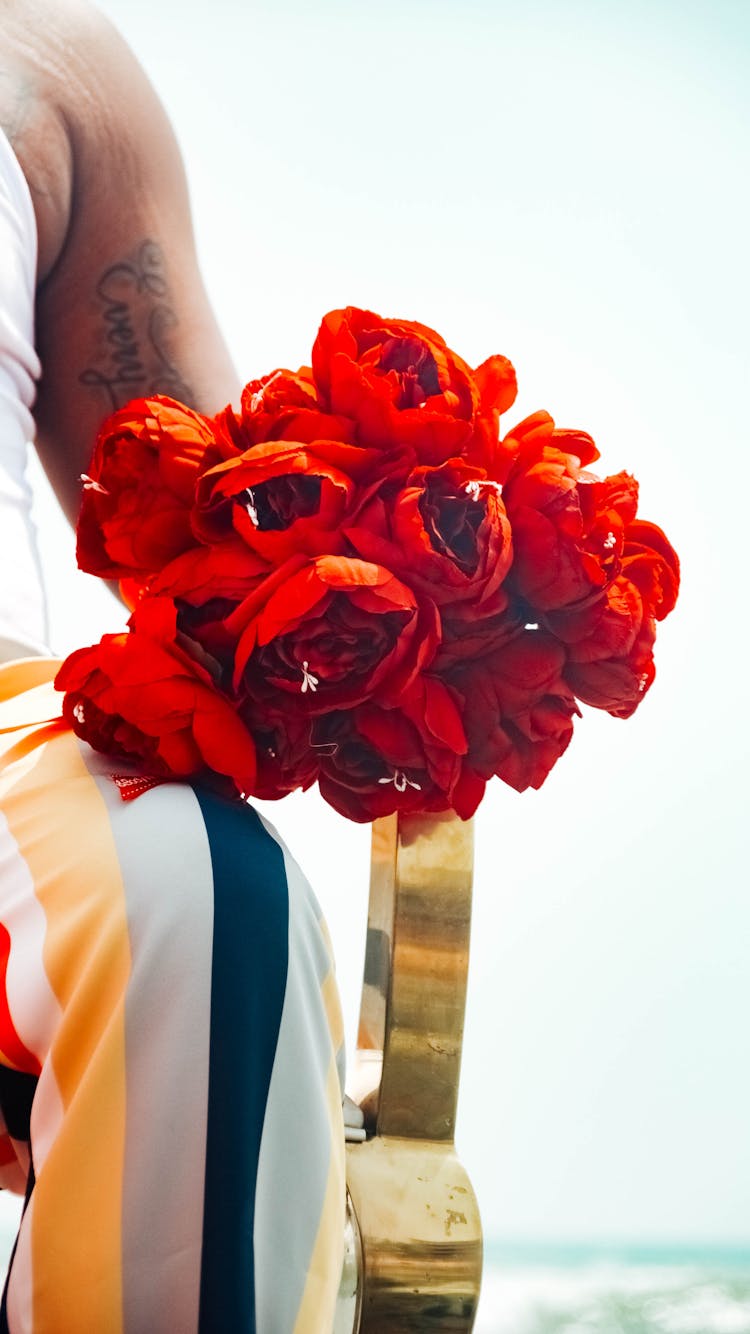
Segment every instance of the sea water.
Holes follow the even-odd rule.
[[[732,1249],[526,1245],[485,1241],[485,1269],[475,1334],[750,1334],[750,1250]],[[0,1270],[3,1274],[11,1251],[22,1203],[15,1197],[0,1193]]]
[[[750,1334],[750,1249],[679,1247],[517,1246],[489,1241],[485,1247],[485,1267],[479,1311],[475,1327],[476,1334]]]

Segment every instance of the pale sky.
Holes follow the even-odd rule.
[[[472,364],[498,351],[514,360],[522,392],[507,424],[537,408],[595,435],[606,472],[628,468],[642,481],[641,514],[663,525],[684,559],[684,592],[657,640],[657,681],[637,716],[626,724],[586,709],[572,744],[540,793],[519,796],[495,781],[477,815],[474,929],[458,1138],[491,1237],[750,1242],[750,1062],[750,908],[740,824],[747,770],[747,428],[748,46],[750,11],[744,3],[435,3],[229,3],[187,8],[173,0],[104,0],[102,6],[130,41],[168,107],[187,162],[202,264],[212,299],[243,379],[306,360],[322,313],[352,303],[431,324]],[[350,1035],[355,1031],[367,902],[368,836],[306,793],[269,811],[315,885],[332,929]],[[91,580],[72,574],[72,546],[42,493],[39,508],[58,649],[93,640],[120,616]]]

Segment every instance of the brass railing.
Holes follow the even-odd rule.
[[[364,1110],[369,1133],[365,1143],[347,1145],[347,1176],[351,1200],[348,1233],[349,1276],[353,1326],[364,1334],[399,1334],[403,1331],[471,1331],[479,1294],[482,1260],[481,1224],[472,1185],[456,1156],[454,1141],[468,964],[473,858],[473,828],[452,815],[387,817],[373,824],[371,880],[365,968],[353,1091]]]

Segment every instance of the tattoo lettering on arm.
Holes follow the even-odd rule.
[[[106,396],[110,410],[115,410],[136,395],[162,393],[189,403],[193,396],[169,354],[170,339],[178,323],[166,274],[166,264],[161,247],[153,240],[145,240],[134,254],[108,267],[95,286],[95,296],[101,319],[98,354],[79,377],[79,383]]]

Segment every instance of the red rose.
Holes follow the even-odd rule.
[[[515,370],[511,362],[503,356],[493,355],[485,360],[474,372],[474,377],[479,393],[479,413],[485,416],[495,413],[497,418],[509,409],[517,397],[517,383]]]
[[[343,443],[355,443],[356,424],[346,417],[325,411],[319,400],[310,368],[302,367],[297,373],[280,369],[247,384],[243,390],[240,413],[234,413],[230,407],[222,417],[222,432],[240,454],[260,443],[283,440],[307,443],[317,440],[331,440]]]
[[[351,512],[360,493],[357,481],[367,480],[378,453],[328,440],[319,440],[306,445],[299,442],[271,442],[259,445],[205,473],[197,485],[193,527],[202,540],[211,541],[235,531],[247,545],[269,562],[280,563],[299,551],[309,555],[343,552],[342,521]]]
[[[357,559],[323,555],[287,574],[284,569],[269,579],[267,600],[260,589],[257,605],[239,640],[235,671],[235,688],[256,700],[283,695],[303,713],[320,713],[376,698],[389,699],[407,688],[434,656],[439,636],[437,609],[425,600],[420,605],[412,592],[383,567]],[[244,614],[240,608],[234,623]]]
[[[322,797],[348,818],[364,823],[395,811],[439,811],[451,808],[451,793],[460,773],[460,756],[466,751],[466,741],[455,694],[439,679],[424,675],[401,698],[397,707],[383,708],[368,702],[351,711],[329,713],[314,721],[313,741],[320,755],[320,789]]]
[[[493,639],[496,619],[509,603],[503,584],[512,560],[511,530],[498,485],[488,479],[484,470],[454,459],[438,467],[414,469],[401,490],[389,488],[364,507],[354,527],[346,527],[346,536],[361,557],[384,564],[422,595],[434,601],[440,608],[443,640],[438,660],[441,667],[463,655],[459,641],[469,634],[473,642],[485,632]]]
[[[491,467],[492,476],[504,484],[510,471],[523,449],[532,444],[540,446],[552,444],[563,453],[571,455],[580,467],[585,467],[599,458],[599,452],[592,438],[586,432],[556,428],[552,418],[545,410],[540,410],[521,421],[496,443],[492,462]]]
[[[351,418],[357,423],[358,443],[380,447],[412,445],[420,462],[435,464],[461,452],[471,438],[473,418],[479,405],[479,389],[467,364],[447,347],[443,339],[432,329],[414,322],[383,319],[374,313],[350,307],[326,314],[314,344],[312,358],[313,373],[321,398],[331,412]]]
[[[481,783],[496,775],[520,792],[530,786],[538,789],[569,743],[573,728],[572,716],[578,712],[570,686],[564,681],[565,651],[551,636],[538,629],[524,631],[500,648],[452,675],[451,680],[463,700],[463,715],[468,741],[468,751],[461,778],[454,793],[454,805],[463,818],[468,818],[482,794]]]
[[[242,602],[265,581],[271,571],[269,565],[251,550],[238,537],[234,536],[214,545],[194,547],[171,561],[149,585],[149,596],[167,596],[174,601],[178,611],[178,630],[196,643],[191,650],[196,653],[198,645],[214,658],[223,684],[231,681],[236,637],[227,628],[225,622]]]
[[[275,800],[297,789],[306,790],[318,779],[320,761],[319,752],[311,744],[311,722],[309,718],[277,713],[271,709],[249,705],[239,713],[255,741],[257,761],[257,773],[252,795],[265,800]]]
[[[149,594],[166,595],[199,607],[214,599],[230,602],[234,607],[271,572],[269,564],[245,545],[238,537],[232,535],[225,540],[209,546],[196,546],[183,553],[165,566],[149,585]]]
[[[465,452],[466,460],[484,467],[495,481],[503,482],[505,474],[500,440],[499,417],[512,406],[517,394],[516,374],[512,363],[505,357],[496,355],[489,358],[473,372],[479,395],[479,406],[475,417],[473,433]]]
[[[76,733],[97,750],[142,761],[148,773],[189,777],[212,771],[230,778],[240,792],[252,791],[255,780],[255,746],[233,705],[216,690],[209,672],[176,644],[176,612],[165,598],[145,598],[135,614],[131,633],[105,635],[98,645],[76,651],[66,659],[56,677],[55,686],[66,693],[63,708],[65,718]]]
[[[280,413],[296,409],[304,411],[321,409],[311,367],[302,367],[295,372],[285,368],[278,368],[267,374],[246,384],[242,392],[242,414],[245,421],[258,424],[262,421],[273,422]],[[268,439],[267,434],[262,434],[257,439]]]
[[[82,507],[77,530],[77,555],[80,568],[107,578],[146,578],[196,542],[189,523],[195,484],[200,473],[225,458],[228,444],[220,445],[208,419],[169,398],[136,399],[104,422],[96,441],[89,474],[85,477]]]
[[[221,782],[270,799],[319,780],[323,796],[346,816],[363,822],[394,811],[455,811],[471,817],[494,774],[518,790],[540,786],[570,741],[579,700],[627,718],[652,683],[655,622],[673,608],[679,587],[678,559],[662,530],[637,518],[638,484],[625,472],[601,479],[585,470],[599,455],[587,433],[561,430],[541,411],[500,435],[500,419],[516,399],[516,375],[509,360],[495,355],[473,370],[429,327],[350,307],[324,316],[308,368],[278,369],[246,386],[238,412],[230,406],[210,420],[168,399],[139,399],[104,424],[86,485],[78,545],[82,567],[119,580],[133,609],[129,635],[105,636],[100,645],[72,655],[58,674],[67,719],[94,747],[137,759],[154,776],[221,776]]]
[[[679,590],[680,570],[678,557],[662,530],[655,524],[635,519],[626,527],[623,551],[622,573],[639,588],[644,601],[656,619],[661,621],[674,608]]]
[[[585,703],[606,710],[614,716],[626,718],[632,715],[654,679],[653,645],[655,638],[655,623],[638,588],[621,575],[597,602],[576,617],[571,617],[561,628],[568,642],[568,660],[564,676],[577,697]]]
[[[577,603],[604,588],[619,571],[624,545],[625,528],[634,516],[637,503],[637,483],[624,472],[602,480],[581,471],[577,457],[558,449],[550,418],[550,431],[540,434],[538,427],[519,453],[503,488],[503,497],[513,532],[514,560],[508,585],[537,611],[549,611]]]

